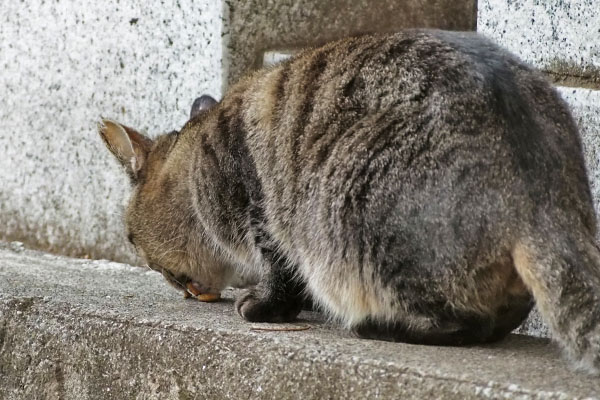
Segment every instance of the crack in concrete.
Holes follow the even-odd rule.
[[[5,341],[7,329],[8,320],[3,318],[2,321],[2,325],[0,325],[0,354],[2,354],[4,350]],[[1,367],[0,370],[1,372]]]
[[[57,392],[59,400],[65,399],[67,394],[65,386],[65,377],[62,365],[60,360],[55,360],[54,371],[54,378],[57,384]]]

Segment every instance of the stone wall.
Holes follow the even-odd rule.
[[[600,4],[594,0],[541,0],[479,0],[478,31],[492,38],[512,51],[528,62],[548,73],[558,84],[563,85],[600,89]]]
[[[189,112],[188,108],[198,92],[207,92],[219,96],[222,89],[222,8],[214,1],[109,1],[71,0],[56,2],[33,0],[27,2],[5,1],[0,9],[0,132],[0,231],[1,238],[20,240],[30,245],[59,253],[135,261],[122,236],[121,208],[128,185],[123,174],[106,151],[96,132],[96,124],[102,114],[153,133],[171,130],[183,124]]]

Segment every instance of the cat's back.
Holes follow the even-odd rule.
[[[337,205],[348,216],[353,210],[386,209],[395,204],[418,207],[431,196],[448,196],[447,209],[455,208],[455,201],[484,187],[501,192],[521,191],[520,196],[529,191],[543,192],[556,187],[562,196],[581,196],[587,204],[589,193],[578,134],[567,108],[555,91],[539,73],[490,41],[474,33],[461,33],[430,30],[409,30],[389,35],[370,35],[346,39],[308,50],[277,66],[260,71],[233,87],[221,106],[223,115],[235,115],[267,203],[267,214],[274,215],[282,222],[279,232],[323,206],[324,218],[330,218]],[[437,188],[435,193],[421,191],[424,186]],[[551,174],[566,169],[567,175]]]
[[[306,50],[277,66],[259,71],[240,83],[232,92],[246,92],[244,96],[246,115],[267,127],[274,128],[296,126],[295,132],[309,129],[306,124],[324,117],[333,117],[332,113],[342,113],[346,117],[355,114],[361,116],[368,114],[387,111],[400,105],[425,107],[436,101],[448,101],[471,97],[485,101],[485,90],[496,89],[509,92],[513,89],[509,83],[515,73],[531,73],[530,69],[507,52],[476,33],[427,30],[408,30],[393,34],[360,36],[329,43],[322,47]],[[442,94],[448,94],[445,99],[440,98]]]
[[[307,213],[323,210],[323,218],[330,218],[337,208],[347,216],[372,210],[376,214],[383,210],[404,205],[407,213],[429,202],[441,212],[497,202],[497,196],[522,199],[552,191],[587,210],[591,199],[577,131],[567,107],[543,76],[506,51],[475,33],[461,33],[430,30],[410,30],[388,35],[370,35],[346,39],[308,50],[275,67],[258,71],[233,87],[209,118],[217,153],[234,153],[243,155],[247,181],[256,181],[254,190],[266,206],[265,213],[281,223],[275,230],[290,232],[288,228],[294,226],[304,229],[298,221],[309,221]],[[519,199],[511,207],[525,207]]]
[[[245,124],[244,134],[257,163],[258,171],[289,171],[290,175],[281,180],[294,184],[303,174],[344,169],[350,174],[356,169],[358,160],[377,158],[382,164],[381,153],[392,153],[396,167],[415,171],[444,166],[457,157],[510,157],[506,161],[525,168],[534,162],[529,150],[543,144],[550,158],[563,151],[556,144],[560,141],[576,153],[580,150],[579,140],[567,108],[556,93],[541,75],[504,50],[477,34],[428,30],[408,30],[390,35],[370,35],[345,39],[306,51],[276,67],[258,72],[233,89],[227,101],[236,104]]]
[[[450,32],[431,30],[409,30],[393,34],[360,36],[330,43],[320,48],[308,50],[274,68],[257,73],[234,89],[232,98],[237,98],[249,132],[249,143],[259,152],[277,148],[277,158],[268,162],[300,163],[313,171],[326,168],[329,161],[338,164],[337,152],[347,153],[348,145],[358,150],[362,146],[372,149],[376,142],[400,142],[405,155],[420,153],[425,141],[450,144],[454,139],[461,141],[465,135],[472,137],[486,135],[490,139],[501,134],[510,146],[521,146],[523,141],[501,131],[501,125],[523,117],[543,116],[559,123],[569,122],[568,112],[554,91],[541,76],[507,52],[475,33]],[[420,162],[413,157],[404,157],[406,163]],[[369,133],[361,133],[367,125]]]

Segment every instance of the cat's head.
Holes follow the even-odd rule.
[[[186,156],[173,151],[179,133],[175,131],[152,139],[129,127],[109,119],[103,119],[99,126],[99,133],[107,147],[122,165],[129,176],[133,189],[125,214],[126,236],[149,267],[162,273],[170,284],[182,290],[191,282],[203,293],[218,293],[226,286],[238,283],[240,279],[234,276],[234,268],[211,248],[195,216],[192,200],[186,185],[178,184],[178,180],[185,179],[181,170],[182,158]],[[204,96],[196,100],[192,109],[192,117],[211,107],[217,102]]]

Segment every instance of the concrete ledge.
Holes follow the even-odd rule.
[[[26,250],[13,244],[0,247],[0,398],[22,399],[35,398],[179,398],[299,398],[308,399],[339,398],[564,398],[600,397],[600,382],[568,371],[556,347],[547,340],[515,335],[495,345],[466,348],[447,348],[416,346],[356,339],[321,320],[318,314],[305,312],[296,326],[310,326],[306,331],[257,331],[234,314],[232,303],[233,293],[229,292],[222,303],[206,304],[184,299],[165,284],[157,273],[112,262],[70,259]]]

